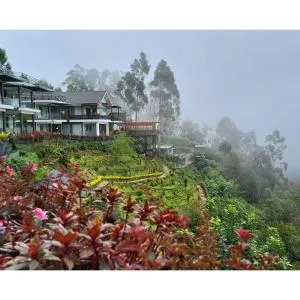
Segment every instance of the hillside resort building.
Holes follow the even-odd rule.
[[[114,130],[119,130],[122,123],[126,121],[126,114],[122,111],[121,107],[112,105],[107,91],[83,92],[54,92],[45,87],[38,85],[39,81],[27,75],[10,72],[0,72],[0,91],[1,95],[0,108],[0,131],[16,133],[16,134],[35,131],[57,132],[67,134],[87,136],[110,136]]]
[[[145,146],[145,152],[149,147],[152,149],[156,148],[159,133],[158,126],[158,122],[132,122],[128,117],[121,107],[112,103],[111,98],[106,91],[74,92],[56,92],[40,84],[42,81],[36,79],[28,75],[0,69],[0,132],[10,132],[17,135],[37,131],[56,133],[75,136],[92,136],[102,138],[113,136],[116,133],[124,130],[129,134],[141,140]]]

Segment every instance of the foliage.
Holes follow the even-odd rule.
[[[274,163],[279,162],[279,164],[283,166],[284,170],[287,170],[287,164],[286,162],[282,162],[283,157],[283,153],[287,146],[285,143],[285,138],[281,136],[279,130],[274,130],[272,134],[267,135],[265,139],[267,144],[265,148]]]
[[[142,174],[130,176],[98,176],[94,179],[89,182],[88,181],[88,186],[94,186],[98,184],[102,181],[130,181],[144,179],[156,177],[163,175],[162,171],[157,173]]]
[[[160,129],[163,135],[169,135],[174,133],[174,125],[180,114],[180,95],[175,81],[175,77],[173,72],[170,67],[165,60],[162,59],[158,64],[154,72],[154,77],[150,84],[151,88],[151,96],[153,100],[157,103],[158,109],[158,115],[160,123]]]
[[[38,163],[38,156],[33,153],[25,153],[21,151],[20,150],[19,155],[15,156],[9,156],[8,159],[8,163],[15,169],[19,170],[23,168],[26,165],[30,163]]]
[[[164,135],[166,136],[162,136],[161,142],[166,144],[170,144],[178,147],[193,147],[194,143],[192,141],[185,137],[172,135]]]
[[[196,143],[202,144],[206,142],[206,138],[207,138],[205,131],[201,130],[199,125],[197,123],[190,120],[185,120],[187,121],[183,121],[180,126],[180,135],[183,137],[187,138],[187,139]]]
[[[47,80],[43,79],[44,80],[38,80],[36,84],[43,87],[47,88],[51,90],[54,90],[54,86],[50,84]]]
[[[85,185],[85,181],[79,176],[79,169],[77,165],[70,165],[69,170],[62,168],[57,176],[46,176],[43,181],[37,184],[33,181],[35,169],[32,165],[26,167],[19,172],[15,172],[2,160],[0,171],[0,189],[1,197],[0,208],[1,222],[0,269],[45,270],[63,270],[67,269],[82,270],[116,269],[123,270],[156,269],[215,269],[219,268],[240,269],[272,269],[278,267],[277,258],[269,254],[263,254],[260,258],[260,263],[256,265],[244,257],[250,245],[246,241],[254,236],[249,231],[241,229],[235,230],[239,241],[231,247],[229,259],[225,260],[219,259],[218,236],[209,226],[209,217],[203,214],[202,223],[197,232],[191,233],[187,227],[188,220],[171,210],[160,209],[157,205],[147,200],[142,204],[137,204],[132,198],[124,199],[117,189],[111,188],[104,193],[101,198],[106,204],[104,211],[85,209],[81,204],[80,198],[81,192]],[[114,212],[117,208],[123,210],[124,218],[114,219]]]
[[[124,134],[119,134],[116,138],[116,139],[111,142],[108,147],[108,151],[113,154],[114,158],[114,159],[118,161],[119,158],[124,155],[131,156],[136,156],[136,152],[134,150],[134,139]]]
[[[231,145],[228,141],[224,140],[226,141],[221,142],[219,146],[219,150],[223,153],[225,154],[229,154],[230,153],[232,149]]]
[[[8,58],[5,50],[6,49],[0,48],[0,71],[3,71],[8,72],[12,70],[11,64],[8,62]]]
[[[121,77],[121,72],[117,71],[110,72],[107,68],[101,71],[94,68],[90,69],[87,69],[77,64],[67,73],[67,77],[62,84],[67,86],[67,91],[73,92],[88,91],[96,91],[105,90],[110,93],[116,89],[117,83]]]
[[[7,139],[11,134],[12,133],[8,133],[2,132],[0,134],[0,139]]]
[[[135,59],[131,67],[131,71],[126,73],[121,79],[118,83],[116,92],[119,97],[130,107],[132,111],[134,111],[136,115],[135,119],[137,120],[137,114],[148,102],[148,98],[145,92],[145,85],[144,81],[145,77],[150,71],[150,66],[144,52],[141,52],[139,59]]]
[[[85,80],[85,69],[79,65],[77,63],[73,68],[72,70],[68,71],[67,76],[67,77],[63,83],[63,85],[66,85],[67,87],[67,91],[74,92],[85,92],[89,90],[89,88]]]

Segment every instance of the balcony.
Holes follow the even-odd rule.
[[[155,129],[138,130],[129,129],[125,129],[125,133],[126,132],[130,135],[135,137],[139,137],[154,136],[158,136],[159,132],[159,130]]]
[[[50,114],[52,115],[46,114],[40,114],[36,116],[36,120],[67,120],[67,116],[64,114],[60,114],[54,113],[56,114]]]
[[[21,102],[21,108],[27,108],[34,109],[35,107],[33,103],[27,103]]]
[[[105,115],[101,115],[97,114],[95,115],[71,115],[70,114],[69,119],[74,120],[85,120],[89,119],[110,120],[110,116]]]
[[[19,99],[17,98],[4,98],[4,103],[2,104],[13,106],[15,108],[19,107]]]
[[[124,112],[116,113],[118,112],[113,112],[109,114],[110,119],[113,121],[119,121],[126,122],[126,113]]]
[[[46,100],[53,101],[66,102],[66,96],[61,95],[57,94],[49,93],[35,93],[33,96],[33,100],[35,101],[39,100],[43,101]]]
[[[22,108],[26,108],[35,109],[34,104],[33,104],[29,102],[23,102],[23,97],[21,100],[21,106],[19,106],[19,99],[17,98],[4,98],[4,103],[2,104],[13,106],[15,108],[21,107]]]
[[[152,122],[147,121],[143,122],[126,122],[124,125],[124,130],[130,135],[136,137],[137,137],[158,136],[159,132],[160,132],[158,126],[158,122]]]

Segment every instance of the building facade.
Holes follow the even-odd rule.
[[[107,137],[112,136],[116,133],[124,130],[127,134],[136,138],[143,148],[144,153],[155,153],[157,148],[159,137],[159,123],[150,121],[140,122],[131,122],[126,120],[126,114],[121,107],[113,104],[108,93],[104,91],[78,92],[55,92],[46,87],[40,85],[40,81],[22,73],[8,72],[0,69],[0,132],[10,132],[16,134],[33,132],[34,131],[58,133],[80,136]]]
[[[94,91],[90,92],[63,92],[41,93],[35,93],[33,102],[39,111],[36,117],[36,131],[57,132],[68,134],[86,136],[111,136],[114,131],[120,130],[122,123],[126,121],[126,115],[119,106],[113,106],[106,91]]]
[[[7,132],[20,133],[26,131],[31,131],[35,130],[35,117],[39,112],[33,101],[34,93],[39,92],[49,92],[49,89],[38,84],[39,81],[23,73],[17,73],[9,71],[0,71],[0,132]]]
[[[67,134],[87,136],[110,136],[116,131],[120,130],[122,123],[126,121],[126,113],[122,111],[121,107],[112,105],[110,98],[106,91],[80,92],[55,92],[39,85],[37,80],[29,76],[22,73],[8,72],[0,70],[0,132],[11,132],[16,134],[33,131],[56,132]]]

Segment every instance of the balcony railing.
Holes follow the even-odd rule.
[[[35,107],[33,103],[21,103],[21,108],[27,108],[34,109]]]
[[[32,108],[32,109],[34,108],[34,104],[30,103],[25,103],[21,101],[21,105],[19,105],[19,99],[17,98],[4,98],[4,103],[2,104],[13,106],[15,108],[21,107],[22,108]]]
[[[16,109],[19,105],[19,99],[17,98],[4,98],[4,103],[5,105],[9,105],[15,107]]]
[[[126,132],[130,135],[136,137],[153,136],[157,136],[159,134],[159,130],[154,129],[138,130],[127,129],[129,128],[125,129],[125,133]]]
[[[51,115],[37,115],[36,118],[38,120],[67,120],[67,116],[63,114],[53,114]]]
[[[66,102],[66,96],[50,93],[43,93],[45,94],[40,93],[36,93],[33,95],[33,99],[36,100],[53,100],[62,102]]]
[[[62,102],[66,102],[66,96],[54,94],[50,92],[48,93],[33,93],[33,99],[34,101],[39,100],[47,100],[51,101],[53,100]],[[27,93],[26,95],[25,93],[21,96],[21,100],[30,101],[31,99],[31,98],[30,94]]]
[[[11,76],[22,81],[29,83],[36,86],[42,87],[46,88],[45,87],[42,83],[42,81],[35,78],[27,74],[20,72],[14,72],[10,70],[8,70],[2,67],[0,67],[0,74]]]
[[[110,119],[113,121],[121,121],[125,122],[126,120],[126,113],[124,112],[125,113],[121,112],[117,113],[118,112],[113,112],[109,114]]]
[[[69,119],[73,120],[77,120],[92,119],[100,119],[98,120],[102,119],[109,120],[110,118],[110,117],[106,115],[101,115],[97,114],[95,115],[71,115],[70,114]]]

